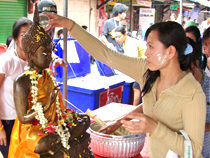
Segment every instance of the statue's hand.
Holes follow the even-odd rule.
[[[57,96],[60,89],[58,88],[62,85],[57,85],[59,86],[54,87],[51,92],[50,95],[47,100],[45,105],[44,106],[44,110],[43,108],[44,112],[48,111],[48,110],[52,104],[53,102],[54,104],[54,100],[55,101]]]
[[[50,96],[51,100],[50,105],[54,102],[57,96],[60,89],[59,87],[62,85],[57,85],[59,86],[54,87],[51,92]],[[54,94],[54,95],[53,96],[53,94]]]
[[[52,60],[53,72],[54,73],[57,75],[58,75],[55,69],[55,68],[59,66],[59,65],[65,68],[66,71],[68,71],[68,67],[66,62],[62,59],[57,57],[58,58],[55,58]]]

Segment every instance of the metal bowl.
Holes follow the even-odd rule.
[[[91,139],[91,141],[90,146],[94,154],[104,157],[113,158],[125,158],[134,157],[140,154],[141,151],[144,145],[145,138],[145,134],[138,134],[134,135],[127,131],[124,127],[120,127],[118,130],[124,134],[126,134],[122,136],[112,135],[96,132],[98,131],[100,127],[97,123],[92,123],[94,124],[90,125],[89,131]]]

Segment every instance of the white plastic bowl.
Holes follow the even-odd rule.
[[[120,127],[118,130],[124,134],[126,134],[124,136],[110,135],[97,132],[100,127],[99,126],[97,123],[95,123],[90,126],[89,131],[91,139],[91,141],[90,146],[94,154],[104,157],[111,158],[127,158],[134,157],[140,154],[141,151],[144,145],[145,138],[145,134],[138,134],[134,135],[129,132],[124,129],[126,128]]]

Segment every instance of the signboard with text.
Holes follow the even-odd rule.
[[[152,25],[154,24],[155,20],[155,9],[153,8],[140,8],[139,17],[139,27],[141,30],[141,36],[143,37],[141,37],[143,40],[147,29]]]

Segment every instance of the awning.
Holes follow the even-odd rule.
[[[151,0],[134,0],[136,1],[133,0],[132,2],[132,6],[138,6],[151,7],[152,3]],[[108,3],[108,5],[114,5],[118,2],[122,3],[126,5],[130,5],[130,0],[113,0],[113,1]]]
[[[188,0],[191,2],[197,3],[204,6],[209,7],[210,7],[210,1],[206,0]]]

